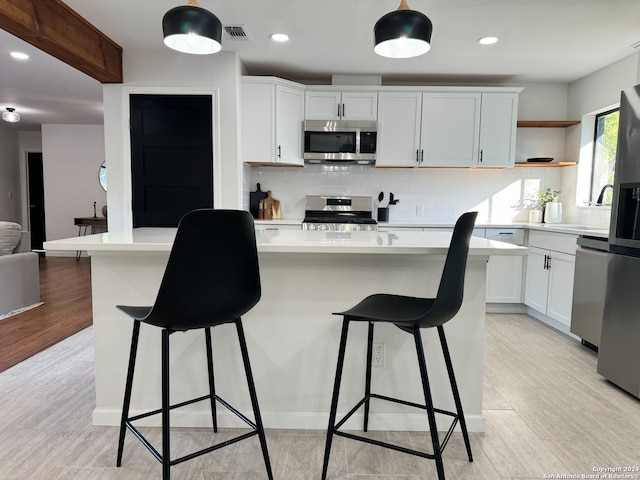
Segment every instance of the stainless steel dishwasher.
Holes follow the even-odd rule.
[[[600,344],[600,340],[606,289],[608,239],[586,236],[580,236],[577,241],[578,247],[576,251],[573,298],[570,331],[581,338],[584,345],[597,351]]]

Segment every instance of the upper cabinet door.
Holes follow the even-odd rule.
[[[339,110],[341,107],[341,92],[331,91],[307,91],[305,95],[305,120],[336,120],[340,119]]]
[[[422,92],[380,92],[378,103],[378,137],[376,161],[376,167],[417,167],[420,157],[420,122],[422,107]]]
[[[278,164],[300,166],[304,165],[302,154],[302,128],[304,109],[304,90],[265,81],[264,83],[252,82],[243,82],[242,87],[242,96],[241,100],[242,108],[242,157],[244,162],[255,165]]]
[[[422,113],[421,148],[424,152],[420,166],[438,166],[471,167],[478,165],[481,93],[462,93],[458,92],[442,93],[437,93],[424,93]]]
[[[305,95],[305,119],[310,120],[377,120],[377,92],[363,92],[317,91],[307,91]]]
[[[297,89],[276,85],[276,125],[275,129],[276,137],[276,162],[280,163],[296,165],[303,165],[302,127],[304,115],[304,96],[302,91]]]
[[[480,141],[480,161],[479,166],[488,166],[513,167],[515,162],[515,145],[517,121],[517,111],[518,93],[482,93],[482,99]]]
[[[350,92],[342,92],[342,97],[341,120],[370,120],[375,121],[378,117],[377,111],[378,103],[378,92]]]

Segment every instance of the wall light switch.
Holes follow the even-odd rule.
[[[418,204],[416,207],[416,216],[423,216],[423,206],[422,204]]]

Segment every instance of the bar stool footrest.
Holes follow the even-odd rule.
[[[343,432],[339,430],[344,424],[364,403],[373,398],[400,404],[424,410],[427,410],[426,405],[419,404],[396,398],[371,393],[360,400],[333,428],[334,434],[347,438],[391,449],[405,453],[431,459],[435,458],[434,454],[427,453],[414,450],[361,436]],[[437,408],[433,408],[434,412],[454,417],[440,445],[440,452],[443,452],[459,420],[457,413]]]
[[[170,461],[170,467],[183,462],[211,452],[249,438],[258,434],[257,428],[256,424],[223,399],[217,395],[214,395],[215,400],[237,416],[251,427],[253,431],[233,438],[220,443]],[[151,411],[128,418],[125,422],[127,428],[151,453],[160,463],[164,462],[162,456],[136,427],[131,422],[162,413],[162,408]],[[172,405],[168,408],[171,410],[186,406],[191,404],[210,399],[212,395],[207,395]]]

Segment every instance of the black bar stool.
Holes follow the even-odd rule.
[[[266,440],[250,365],[241,317],[258,303],[261,295],[260,280],[253,219],[248,212],[241,211],[205,209],[193,211],[185,215],[180,223],[154,306],[116,306],[134,320],[133,332],[118,444],[117,467],[121,466],[126,429],[130,430],[163,465],[163,480],[170,480],[170,467],[258,434],[269,480],[273,479]],[[206,400],[210,402],[214,432],[217,432],[216,400],[248,424],[254,431],[171,461],[170,454],[170,410]],[[169,404],[169,336],[177,331],[184,331],[203,328],[206,342],[209,394],[174,405]],[[237,331],[255,422],[252,421],[221,398],[215,392],[213,357],[211,342],[211,327],[234,322]],[[129,418],[129,410],[141,321],[162,329],[162,408]],[[158,452],[131,422],[161,413],[162,423],[162,453]]]
[[[384,294],[371,295],[349,310],[335,314],[343,316],[342,330],[324,457],[322,479],[326,479],[333,436],[336,435],[421,457],[435,460],[439,480],[445,480],[442,453],[456,425],[460,424],[469,460],[473,461],[468,433],[444,331],[443,324],[455,316],[462,304],[466,266],[470,239],[478,212],[470,212],[462,215],[456,222],[436,298],[421,298]],[[371,367],[374,326],[376,322],[391,323],[414,337],[425,400],[425,405],[371,393]],[[360,407],[364,405],[364,432],[368,430],[369,406],[371,397],[426,410],[434,453],[427,453],[348,433],[339,430],[344,424]],[[351,321],[368,322],[368,339],[365,396],[336,424],[336,415],[347,340],[348,328]],[[455,412],[434,408],[429,383],[420,329],[437,327],[456,408]],[[441,443],[439,438],[435,416],[435,412],[453,417],[452,423]]]

